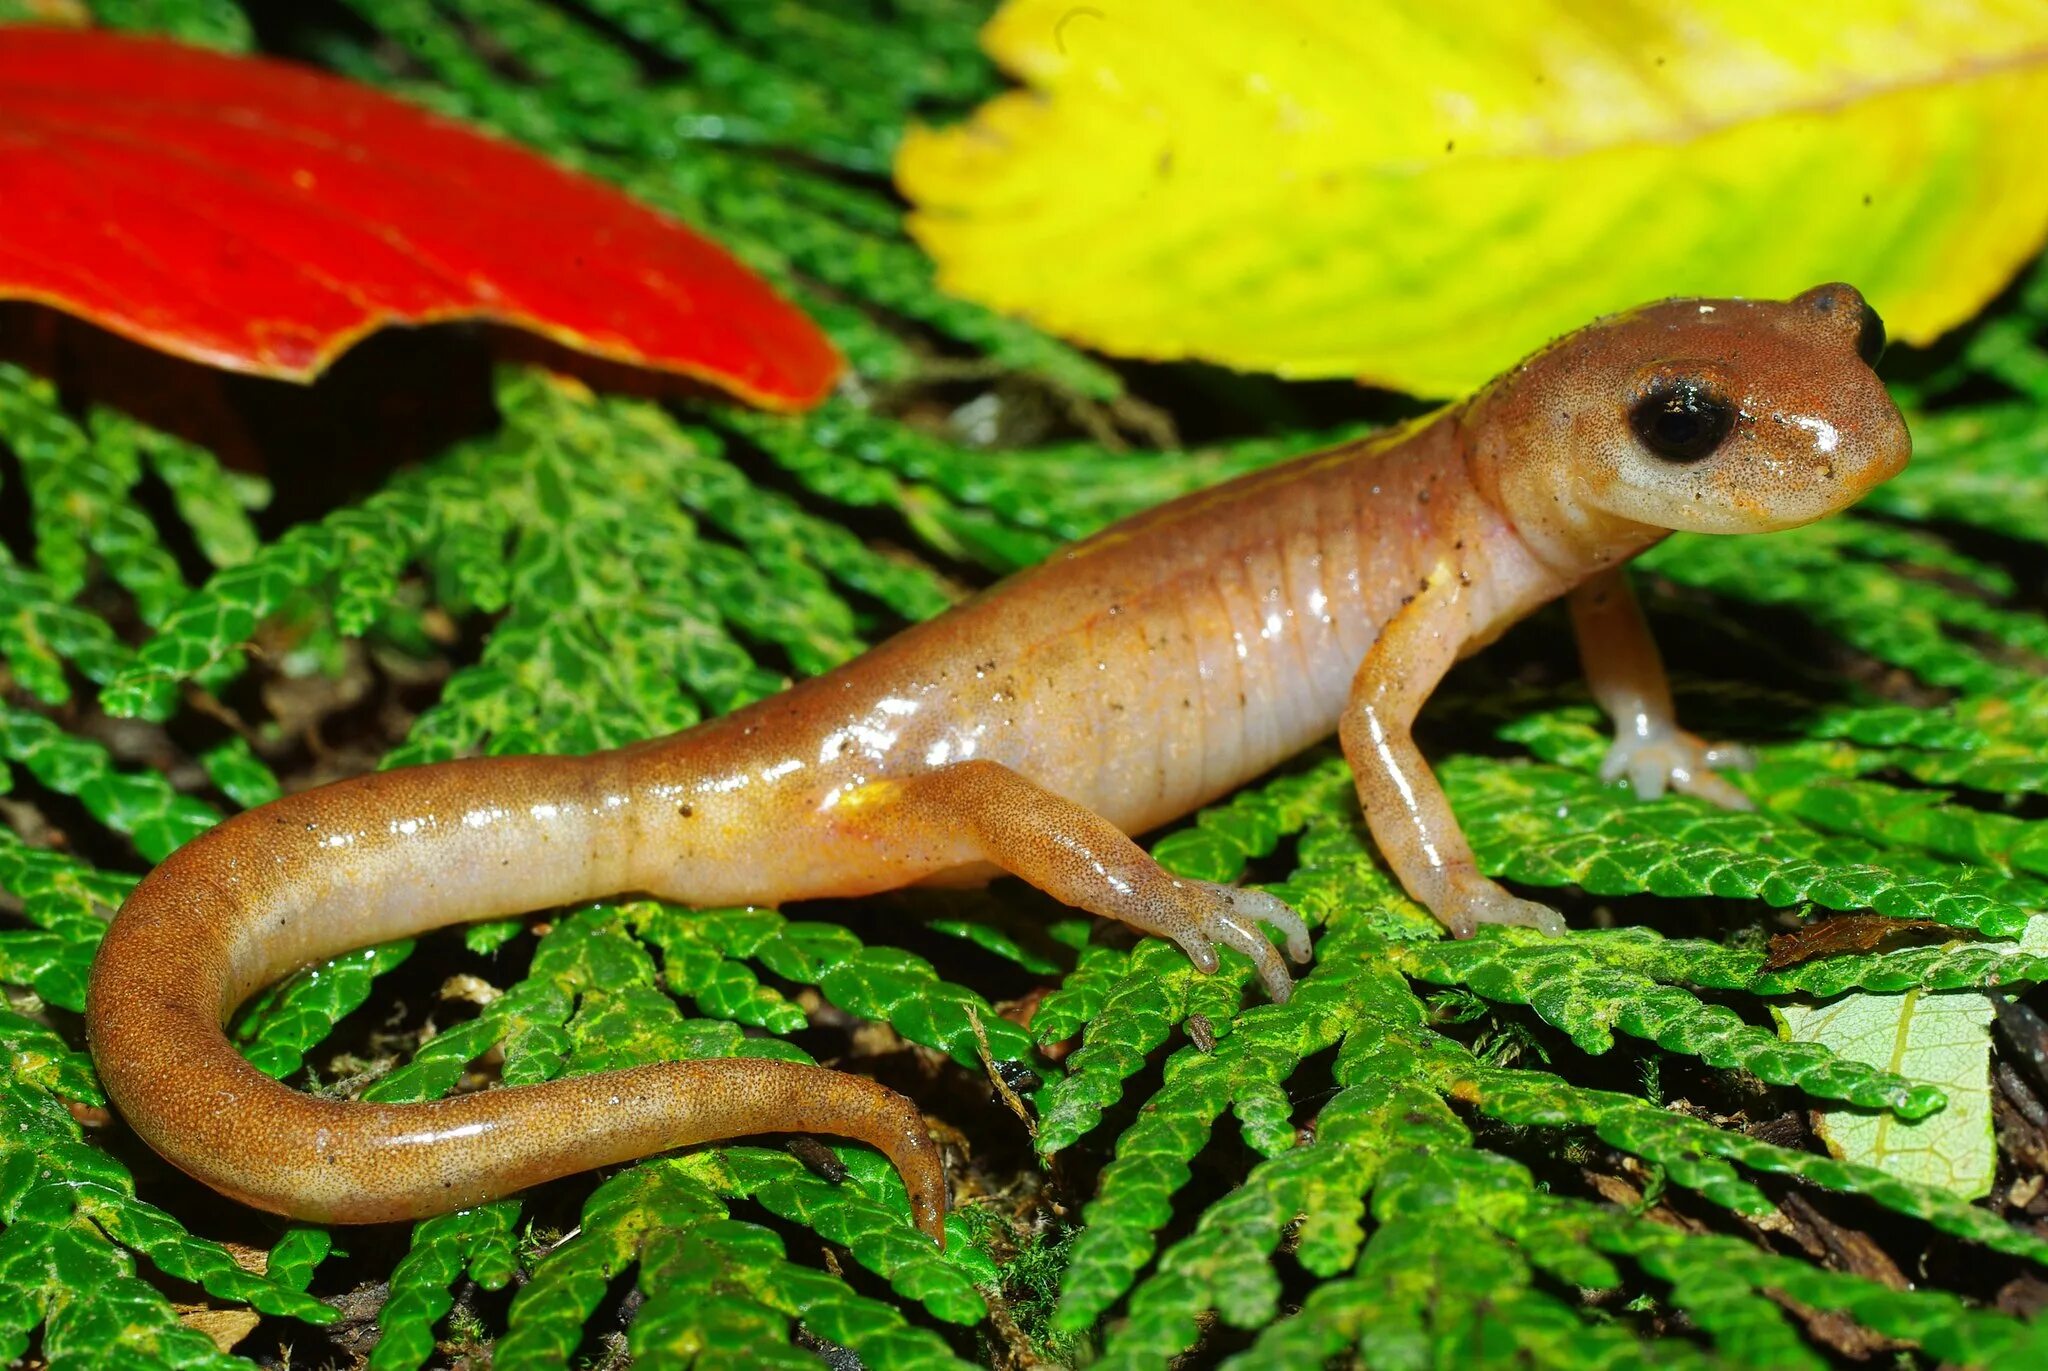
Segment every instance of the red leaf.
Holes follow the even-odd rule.
[[[385,324],[480,318],[532,329],[560,344],[616,361],[685,374],[774,409],[802,408],[824,398],[842,363],[815,325],[721,248],[597,181],[366,88],[283,62],[236,58],[156,40],[36,27],[0,27],[0,295],[50,304],[161,350],[221,367],[306,381],[360,337]]]

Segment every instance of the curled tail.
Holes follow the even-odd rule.
[[[943,1242],[944,1171],[918,1111],[907,1099],[863,1078],[793,1063],[735,1059],[671,1062],[412,1105],[327,1102],[295,1092],[252,1067],[225,1037],[225,1020],[256,989],[298,967],[358,947],[440,928],[632,890],[645,824],[609,757],[483,759],[379,773],[285,798],[232,818],[173,854],[135,889],[111,925],[93,967],[85,1016],[92,1054],[109,1096],[138,1134],[182,1171],[247,1204],[304,1219],[341,1224],[409,1219],[475,1205],[551,1178],[692,1144],[763,1132],[823,1133],[854,1138],[883,1150],[904,1178],[919,1228]]]

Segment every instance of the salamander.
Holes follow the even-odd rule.
[[[826,674],[687,732],[594,755],[495,757],[392,770],[297,793],[231,818],[174,853],[137,885],[111,924],[89,980],[87,1035],[108,1095],[138,1134],[172,1163],[238,1201],[308,1220],[342,1223],[407,1219],[475,1205],[550,1178],[687,1145],[764,1132],[828,1133],[879,1147],[905,1178],[917,1225],[942,1242],[945,1175],[917,1107],[856,1074],[761,1059],[674,1061],[414,1104],[318,1100],[265,1077],[233,1049],[222,1025],[252,992],[295,969],[374,942],[632,891],[695,906],[774,904],[1011,873],[1070,906],[1175,941],[1201,971],[1216,969],[1218,944],[1248,954],[1275,1001],[1293,985],[1276,940],[1297,963],[1312,951],[1303,920],[1272,895],[1168,875],[1133,840],[1260,775],[1334,731],[1350,764],[1371,835],[1402,885],[1459,938],[1490,922],[1562,931],[1560,915],[1485,878],[1410,730],[1419,709],[1450,666],[1544,603],[1565,596],[1592,691],[1618,729],[1602,773],[1648,798],[1670,787],[1731,807],[1747,801],[1715,768],[1743,758],[1684,731],[1622,564],[1675,529],[1731,534],[1788,528],[1839,510],[1903,467],[1911,449],[1905,424],[1872,369],[1885,340],[1880,319],[1852,287],[1835,283],[1785,301],[1675,299],[1598,321],[1536,353],[1471,397],[1405,426],[1256,472],[1129,518]]]

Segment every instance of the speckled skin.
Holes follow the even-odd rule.
[[[1730,532],[1790,527],[1843,507],[1905,463],[1909,443],[1899,416],[1856,348],[1863,303],[1850,287],[1829,285],[1787,302],[1672,301],[1598,323],[1533,357],[1466,402],[1398,431],[1264,471],[1130,519],[834,672],[687,733],[587,758],[484,759],[382,773],[298,794],[233,818],[176,853],[139,885],[111,927],[94,968],[86,1017],[93,1053],[110,1096],[139,1135],[193,1176],[251,1205],[326,1222],[394,1221],[476,1204],[551,1177],[683,1145],[766,1131],[837,1133],[881,1147],[906,1178],[919,1226],[940,1237],[945,1178],[914,1105],[865,1079],[816,1068],[737,1060],[670,1063],[416,1105],[329,1104],[286,1089],[246,1065],[221,1024],[250,993],[296,967],[377,941],[631,890],[702,906],[843,896],[1008,870],[1071,905],[1176,939],[1206,971],[1216,940],[1251,953],[1275,999],[1292,987],[1267,928],[1301,961],[1310,951],[1301,921],[1272,897],[1168,877],[1126,837],[1183,815],[1338,729],[1375,838],[1404,885],[1460,936],[1486,920],[1562,927],[1556,915],[1480,877],[1454,817],[1408,734],[1414,715],[1449,665],[1542,603],[1568,593],[1596,694],[1621,727],[1609,770],[1654,793],[1667,782],[1730,804],[1742,796],[1708,768],[1722,758],[1673,723],[1660,663],[1617,567],[1674,528]],[[1674,375],[1711,385],[1740,408],[1734,429],[1709,457],[1676,465],[1645,450],[1627,421],[1635,399]]]

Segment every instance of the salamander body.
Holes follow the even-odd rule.
[[[1591,685],[1618,728],[1606,770],[1651,796],[1671,785],[1732,806],[1747,802],[1713,767],[1742,760],[1677,728],[1658,656],[1619,568],[1673,529],[1742,533],[1790,527],[1841,509],[1907,461],[1905,425],[1872,371],[1883,328],[1853,288],[1831,284],[1786,302],[1673,300],[1598,322],[1533,356],[1470,399],[1395,431],[1290,462],[1151,510],[1085,541],[833,672],[686,733],[592,756],[479,759],[384,772],[296,794],[230,819],[171,856],[138,886],[112,924],[92,973],[86,1026],[109,1097],[153,1148],[207,1184],[258,1207],[325,1222],[393,1221],[474,1205],[545,1179],[674,1147],[765,1131],[833,1133],[877,1145],[905,1176],[919,1225],[939,1237],[944,1173],[912,1103],[859,1076],[757,1059],[673,1062],[410,1105],[324,1102],[269,1080],[234,1051],[221,1025],[252,992],[294,969],[376,941],[629,891],[700,906],[840,897],[1008,871],[1075,907],[1173,939],[1206,971],[1220,943],[1251,955],[1276,1000],[1293,984],[1269,929],[1297,962],[1311,952],[1303,922],[1271,895],[1169,877],[1129,837],[1189,813],[1335,730],[1352,765],[1370,830],[1399,879],[1459,937],[1485,921],[1563,928],[1557,914],[1482,877],[1409,727],[1444,671],[1540,605],[1567,595]]]

